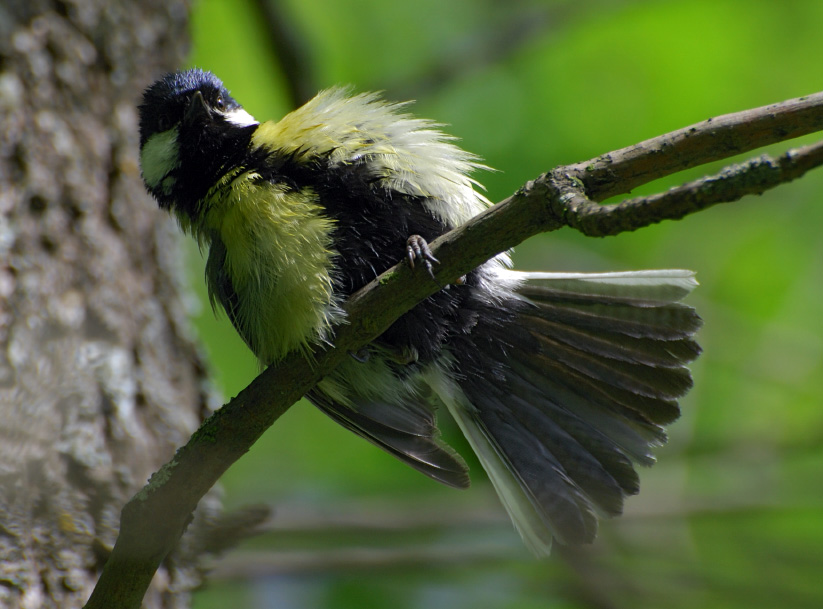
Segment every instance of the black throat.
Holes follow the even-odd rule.
[[[239,126],[218,118],[204,123],[199,122],[191,125],[181,125],[178,141],[180,153],[180,165],[169,175],[175,179],[168,207],[175,207],[178,213],[184,213],[193,220],[199,218],[202,212],[202,201],[210,189],[232,170],[245,166],[249,154],[251,139],[258,125]]]

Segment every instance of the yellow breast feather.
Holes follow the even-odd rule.
[[[207,195],[204,229],[225,246],[224,271],[238,297],[235,324],[264,366],[276,361],[295,348],[306,348],[310,343],[327,336],[332,324],[341,321],[343,314],[334,297],[331,273],[334,267],[331,234],[334,222],[323,215],[312,190],[288,191],[285,186],[261,180],[258,174],[248,171],[227,175]],[[210,278],[210,294],[216,293],[214,278]]]

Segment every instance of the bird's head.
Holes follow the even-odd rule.
[[[157,81],[146,90],[140,108],[140,155],[142,174],[146,187],[163,209],[170,209],[179,215],[184,213],[194,220],[198,202],[208,191],[232,166],[248,147],[251,135],[258,123],[230,94],[221,81],[209,72],[197,68],[168,74]]]

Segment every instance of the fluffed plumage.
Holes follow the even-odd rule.
[[[566,544],[592,541],[599,517],[620,514],[624,497],[638,492],[638,477],[632,463],[652,464],[651,448],[666,441],[664,426],[679,416],[677,401],[693,383],[685,365],[700,353],[693,337],[701,322],[693,309],[679,302],[696,284],[691,271],[671,270],[595,274],[523,273],[510,270],[507,254],[498,256],[468,274],[463,284],[446,287],[404,315],[383,335],[320,382],[306,397],[330,417],[433,479],[458,488],[469,484],[465,462],[439,438],[434,410],[444,404],[476,452],[521,536],[537,555],[548,554],[553,537]],[[351,95],[341,88],[325,91],[278,122],[257,122],[232,98],[217,78],[198,69],[168,75],[147,89],[141,111],[141,163],[147,188],[209,252],[206,270],[208,291],[264,366],[278,361],[291,351],[333,339],[334,326],[345,321],[340,302],[402,258],[409,235],[430,240],[464,222],[489,205],[468,174],[481,166],[475,157],[454,145],[433,123],[404,114],[404,105],[386,103],[373,94]]]

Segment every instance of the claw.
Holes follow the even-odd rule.
[[[418,235],[412,235],[407,240],[406,259],[412,269],[415,268],[415,261],[422,262],[430,276],[434,279],[432,263],[440,263],[433,255],[425,239]]]

